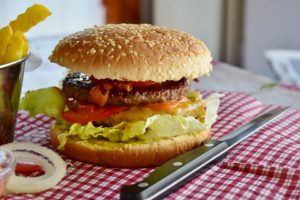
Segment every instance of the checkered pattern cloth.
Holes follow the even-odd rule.
[[[169,195],[166,199],[300,199],[300,110],[291,109],[290,111],[229,151],[229,155],[222,161],[199,175],[175,192]],[[62,155],[66,162],[70,163],[67,174],[61,182],[52,189],[35,194],[19,195],[8,195],[5,199],[119,199],[120,188],[124,185],[133,184],[141,180],[151,172],[154,168],[128,169],[124,169],[106,168],[83,163],[69,159]],[[252,97],[239,93],[232,93],[225,92],[221,102],[218,119],[212,129],[212,137],[216,139],[224,135],[229,133],[252,119],[257,115],[275,107],[264,105]],[[44,116],[38,116],[34,118],[30,118],[24,113],[19,113],[16,134],[16,141],[26,141],[36,143],[51,148],[49,140],[49,130],[52,120]],[[204,96],[208,95],[212,92],[207,91],[203,91]]]

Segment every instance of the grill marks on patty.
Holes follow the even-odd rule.
[[[73,74],[68,74],[64,80],[63,81],[63,88],[62,90],[65,95],[69,98],[73,98],[80,101],[85,101],[89,102],[90,97],[89,92],[93,87],[93,84],[91,79],[86,75],[82,73],[71,73]]]
[[[178,81],[168,81],[158,84],[151,85],[143,87],[133,87],[131,91],[128,91],[116,88],[112,88],[109,95],[106,105],[135,105],[140,104],[155,103],[167,101],[175,101],[179,100],[184,93],[188,85],[187,80],[183,78]],[[75,72],[77,73],[68,74],[63,82],[63,91],[67,98],[73,98],[79,101],[93,103],[90,96],[90,90],[97,84],[88,76],[82,73]]]

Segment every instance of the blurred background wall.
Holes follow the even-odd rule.
[[[154,0],[153,17],[153,23],[161,25],[174,27],[193,34],[206,42],[212,53],[214,59],[232,64],[269,77],[274,78],[274,72],[271,71],[264,54],[267,49],[300,49],[300,26],[298,25],[300,20],[300,0],[289,0],[285,1],[279,0],[188,0],[184,1],[180,0]]]
[[[254,72],[274,78],[274,72],[271,71],[267,64],[264,54],[267,49],[291,49],[300,50],[300,0],[288,0],[284,1],[280,0],[245,0],[244,10],[245,10],[244,14],[243,29],[242,56],[242,61],[241,66]],[[294,64],[300,67],[299,63]]]
[[[185,1],[179,0],[153,0],[153,23],[158,25],[171,27],[186,31],[205,41],[205,42],[211,51],[214,58],[219,60],[222,56],[222,41],[224,34],[224,17],[224,1],[220,0],[189,0]]]

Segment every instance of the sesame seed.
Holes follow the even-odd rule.
[[[95,48],[92,48],[90,51],[93,56],[96,52]]]

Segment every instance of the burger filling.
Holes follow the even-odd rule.
[[[63,92],[67,98],[71,98],[85,103],[93,103],[99,105],[101,108],[105,105],[109,105],[120,106],[125,105],[132,106],[141,104],[154,103],[164,102],[169,101],[178,101],[183,96],[186,89],[188,85],[187,80],[184,78],[178,81],[168,81],[161,83],[156,83],[152,81],[140,82],[119,81],[106,79],[104,80],[98,80],[92,77],[92,79],[86,75],[82,73],[75,73],[67,75],[63,82]]]
[[[216,119],[220,95],[216,94],[209,96],[206,100],[202,100],[199,92],[188,90],[188,81],[184,78],[178,81],[167,81],[162,83],[158,83],[151,81],[141,82],[119,81],[106,79],[102,80],[98,80],[81,73],[74,73],[68,75],[63,82],[62,89],[53,87],[27,92],[21,103],[20,107],[25,110],[28,110],[30,115],[43,114],[56,118],[56,126],[65,131],[58,136],[60,143],[59,149],[63,149],[68,140],[100,140],[109,141],[115,143],[124,143],[149,140],[153,140],[185,134],[192,134],[209,129]]]

